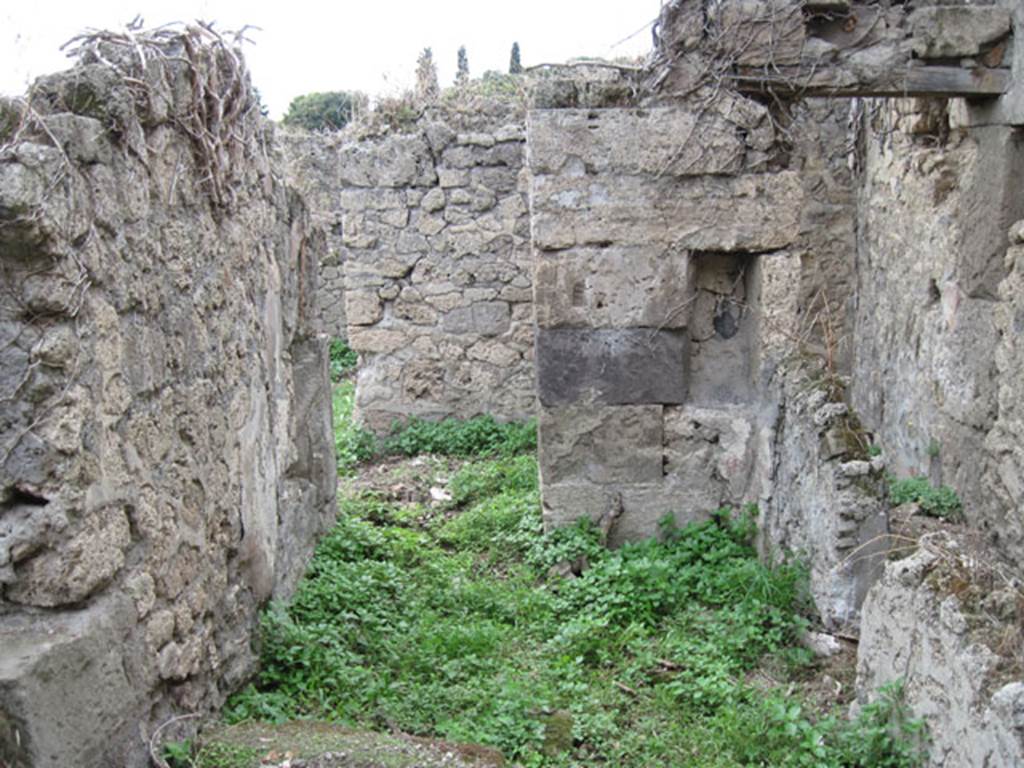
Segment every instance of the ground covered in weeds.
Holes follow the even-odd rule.
[[[752,545],[757,510],[716,511],[707,522],[678,529],[666,523],[659,538],[608,551],[594,526],[581,525],[545,534],[542,529],[532,429],[485,420],[437,425],[416,423],[391,439],[390,455],[357,467],[375,448],[350,422],[351,399],[343,389],[336,400],[340,466],[346,471],[336,529],[323,539],[293,600],[270,607],[262,621],[262,669],[256,681],[228,702],[227,723],[330,721],[361,729],[476,744],[500,750],[509,764],[528,766],[883,766],[921,765],[919,725],[907,719],[894,689],[851,722],[843,714],[851,689],[850,666],[824,669],[797,641],[807,626],[803,571],[796,563],[769,569],[758,561]],[[240,761],[198,760],[206,768],[254,764]]]

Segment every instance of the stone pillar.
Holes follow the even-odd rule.
[[[752,416],[757,399],[758,339],[764,329],[756,299],[760,294],[758,255],[785,249],[797,237],[802,192],[796,173],[758,171],[775,137],[764,108],[733,96],[696,108],[535,110],[527,118],[534,276],[541,478],[546,526],[556,527],[587,516],[609,527],[611,544],[656,533],[658,520],[670,514],[681,524],[727,504],[756,499],[758,428]]]

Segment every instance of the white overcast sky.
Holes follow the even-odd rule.
[[[652,45],[648,26],[658,14],[662,0],[328,0],[316,3],[305,0],[277,0],[273,3],[232,0],[36,0],[0,1],[0,94],[21,94],[33,77],[65,68],[71,64],[58,48],[72,36],[88,27],[117,29],[139,14],[149,27],[171,21],[214,20],[221,29],[236,29],[248,23],[262,28],[249,34],[255,43],[245,51],[254,80],[273,116],[278,119],[294,96],[313,91],[355,89],[374,94],[398,92],[412,84],[416,56],[426,46],[432,47],[443,85],[452,82],[459,45],[466,45],[471,73],[476,76],[488,69],[506,71],[512,42],[519,41],[525,66],[583,56],[617,57],[647,53]]]

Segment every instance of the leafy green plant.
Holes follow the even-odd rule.
[[[393,722],[403,729],[490,744],[528,765],[560,764],[542,756],[544,728],[537,708],[570,708],[596,747],[606,751],[630,724],[616,721],[609,734],[594,726],[615,711],[613,678],[651,687],[652,693],[682,717],[711,716],[748,696],[742,677],[765,654],[792,642],[803,622],[793,611],[802,575],[794,566],[771,570],[757,562],[746,517],[720,513],[714,520],[674,530],[667,540],[642,542],[611,551],[600,546],[595,528],[584,523],[544,535],[541,528],[533,457],[469,464],[461,480],[467,505],[456,517],[421,531],[383,523],[392,517],[378,498],[361,497],[344,502],[340,525],[324,539],[290,606],[276,605],[263,618],[263,670],[258,684],[232,699],[230,718],[324,716],[371,725]],[[550,564],[586,555],[589,567],[577,578],[547,583]],[[659,658],[673,659],[672,675],[662,681],[649,677]]]
[[[903,684],[900,679],[880,688],[875,700],[862,708],[855,721],[840,730],[837,740],[838,764],[868,768],[914,768],[925,765],[927,759],[927,731],[923,720],[912,718],[905,701]]]
[[[504,491],[510,491],[520,493],[538,490],[539,482],[536,459],[529,455],[518,455],[494,460],[477,461],[465,465],[453,476],[450,482],[452,497],[451,506],[461,506],[496,495]]]
[[[373,434],[354,423],[352,419],[355,399],[355,384],[351,381],[343,381],[334,388],[332,396],[332,408],[334,425],[336,459],[339,473],[343,475],[351,473],[358,464],[368,460],[374,455],[376,440]]]
[[[424,453],[463,457],[501,455],[510,456],[536,447],[536,423],[498,423],[490,414],[467,420],[446,419],[435,423],[414,417],[403,423],[394,424],[390,435],[384,439],[382,448],[385,453],[413,456]]]
[[[660,537],[608,550],[590,519],[545,533],[542,522],[535,456],[515,453],[513,446],[533,447],[532,427],[464,423],[422,426],[403,434],[403,450],[492,455],[464,464],[449,482],[452,500],[431,510],[367,492],[342,499],[338,524],[322,541],[290,603],[274,603],[261,617],[261,671],[254,683],[229,700],[227,720],[323,718],[361,727],[393,729],[497,747],[516,765],[551,768],[599,764],[633,768],[662,765],[722,768],[771,765],[780,768],[916,768],[922,751],[919,724],[909,718],[897,694],[885,692],[854,721],[813,711],[784,688],[751,683],[766,658],[803,659],[795,641],[805,626],[806,572],[797,562],[770,568],[759,561],[754,547],[756,508],[717,510],[705,521],[680,527],[667,517]],[[559,712],[560,737],[551,739],[552,712]],[[552,565],[573,563],[572,573]]]
[[[162,757],[170,768],[194,768],[195,764],[192,758],[193,748],[192,740],[186,739],[179,741],[173,741],[165,742],[162,746]]]
[[[931,516],[954,520],[960,519],[962,515],[962,502],[954,490],[947,486],[933,487],[927,477],[919,476],[901,479],[890,477],[889,486],[890,501],[895,505],[916,502],[924,513]]]
[[[333,382],[337,383],[356,368],[358,361],[358,354],[349,347],[346,341],[341,339],[336,339],[331,341],[329,349],[329,363],[330,375]]]

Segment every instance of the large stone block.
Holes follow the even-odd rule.
[[[806,33],[801,0],[731,0],[718,5],[713,15],[714,32],[724,55],[731,57],[737,64],[759,67],[772,67],[799,63],[804,50]]]
[[[682,487],[705,490],[707,511],[726,504],[739,504],[745,501],[756,501],[756,494],[751,494],[751,484],[755,477],[754,467],[757,445],[755,424],[748,409],[740,407],[706,408],[688,406],[679,408],[667,408],[665,412],[665,470],[667,477]]]
[[[678,108],[649,109],[555,110],[533,110],[528,117],[528,158],[531,171],[535,174],[563,173],[570,176],[607,173],[628,175],[643,174],[678,176],[735,173],[742,167],[745,145],[740,132],[744,126],[725,120],[712,110],[701,111]]]
[[[590,482],[598,484],[660,482],[662,475],[662,407],[658,405],[628,406],[577,405],[560,407],[541,407],[539,422],[539,451],[543,485],[567,482]]]
[[[419,134],[390,136],[378,143],[354,143],[346,145],[340,149],[338,167],[342,184],[358,187],[389,187],[432,186],[438,182],[429,146],[425,138]]]
[[[148,763],[147,744],[139,727],[139,709],[147,707],[147,693],[129,676],[131,647],[125,644],[135,617],[135,609],[126,597],[117,601],[105,600],[84,610],[32,622],[24,618],[6,620],[0,627],[0,748],[0,764],[15,766],[140,766]]]
[[[941,58],[968,57],[977,55],[985,45],[995,42],[1011,33],[1011,17],[1009,9],[997,7],[941,6],[918,8],[910,17],[913,51],[919,58]]]
[[[542,328],[571,327],[621,328],[642,327],[665,329],[683,328],[688,325],[693,293],[693,273],[690,255],[687,251],[644,247],[613,247],[604,248],[582,248],[550,254],[539,253],[535,268],[534,291],[537,323]]]
[[[585,401],[608,404],[678,404],[684,401],[687,394],[689,338],[685,332],[641,328],[616,330],[558,329],[540,328],[536,337],[536,356],[539,396],[543,405],[567,404]]]
[[[457,334],[475,334],[483,336],[494,336],[503,334],[509,329],[511,322],[510,308],[507,302],[495,301],[482,301],[467,307],[461,307],[452,310],[445,315],[442,324],[443,330],[448,333]]]
[[[541,250],[559,250],[578,245],[656,245],[695,250],[760,252],[784,248],[797,238],[803,194],[799,176],[792,171],[734,177],[703,177],[684,179],[632,177],[587,177],[577,178],[534,176],[531,182],[534,245]]]
[[[661,483],[629,484],[623,485],[620,490],[622,512],[609,535],[610,542],[617,543],[642,540],[659,534],[662,524],[670,518],[677,527],[707,519],[719,505],[710,503],[713,492],[709,492],[707,484],[689,485],[678,481],[671,477],[666,477]]]
[[[707,501],[699,488],[693,488],[667,480],[643,483],[598,484],[584,481],[544,484],[542,505],[545,529],[549,531],[587,518],[607,528],[607,543],[613,547],[658,536],[662,522],[670,517],[678,527],[705,519],[716,507]]]

